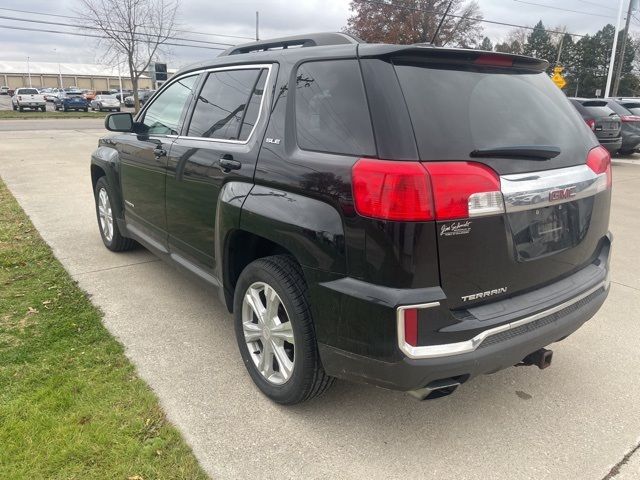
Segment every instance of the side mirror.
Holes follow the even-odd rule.
[[[131,113],[114,113],[108,115],[105,120],[105,128],[110,131],[117,132],[132,132],[133,130],[134,122]]]

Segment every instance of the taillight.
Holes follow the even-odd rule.
[[[404,338],[405,342],[412,346],[417,346],[418,342],[417,324],[418,314],[418,310],[415,308],[406,308],[403,313],[404,319]]]
[[[352,174],[354,201],[356,212],[363,216],[386,220],[411,221],[450,220],[502,213],[504,209],[499,176],[491,169],[485,165],[473,162],[420,162],[390,161],[362,158],[354,165]]]
[[[594,119],[588,119],[586,120],[585,121],[588,126],[589,126],[592,131],[596,131],[595,130],[596,123]]]
[[[435,220],[448,220],[481,216],[504,212],[504,206],[499,177],[492,169],[482,164],[471,162],[432,162],[424,164],[431,178],[435,208]]]
[[[611,188],[612,184],[611,159],[608,151],[601,145],[590,150],[588,154],[586,164],[596,174],[601,175],[602,181],[598,182],[597,192]]]
[[[388,161],[362,158],[354,165],[352,174],[354,202],[357,213],[363,216],[387,220],[414,221],[424,221],[434,219],[431,195],[427,173],[422,165],[418,162]]]
[[[634,115],[621,115],[620,117],[621,121],[625,123],[636,122],[640,122],[640,116]]]

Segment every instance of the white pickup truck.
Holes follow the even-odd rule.
[[[18,110],[22,112],[25,108],[46,111],[46,101],[44,95],[39,94],[38,90],[34,88],[17,88],[12,99],[12,106],[14,111]]]

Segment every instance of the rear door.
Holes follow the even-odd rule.
[[[137,133],[127,133],[118,138],[118,145],[120,156],[122,188],[126,221],[138,234],[147,235],[166,246],[166,228],[165,199],[167,154],[177,134],[198,75],[192,75],[173,82],[144,110],[138,120],[140,129]]]
[[[567,275],[592,261],[608,228],[609,190],[597,193],[596,182],[604,182],[585,164],[590,151],[598,145],[596,139],[564,95],[544,73],[507,66],[502,58],[492,66],[493,55],[472,62],[422,62],[414,58],[394,60],[395,70],[403,92],[412,122],[420,158],[427,167],[446,175],[448,179],[443,191],[433,193],[437,210],[447,211],[447,205],[438,206],[438,202],[456,202],[456,196],[476,181],[473,177],[453,171],[467,172],[477,164],[492,170],[479,169],[496,179],[495,188],[503,190],[494,200],[505,204],[506,212],[488,208],[484,214],[481,205],[474,216],[443,214],[436,222],[441,282],[451,308],[458,308],[537,288]]]
[[[218,197],[224,184],[231,181],[252,181],[254,171],[267,115],[263,108],[266,88],[270,80],[271,65],[249,65],[240,67],[225,67],[211,70],[202,74],[204,79],[195,101],[190,121],[186,122],[183,133],[173,143],[168,161],[168,169],[166,203],[170,250],[201,268],[211,273],[215,266],[214,242]]]

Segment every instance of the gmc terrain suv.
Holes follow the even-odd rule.
[[[105,127],[117,134],[101,139],[90,167],[101,237],[108,250],[123,251],[138,243],[217,288],[234,319],[239,351],[251,378],[262,392],[278,403],[295,404],[324,392],[337,377],[410,392],[418,398],[444,396],[472,377],[520,364],[548,367],[552,352],[543,348],[568,336],[595,314],[607,297],[611,237],[608,231],[612,176],[609,154],[545,71],[546,61],[521,56],[417,45],[367,44],[347,35],[326,33],[235,46],[216,59],[182,69],[149,100],[135,119],[128,113],[111,114]]]

